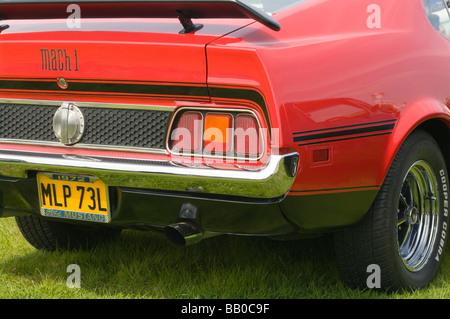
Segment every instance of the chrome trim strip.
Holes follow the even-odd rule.
[[[45,141],[24,140],[6,139],[0,139],[0,143],[11,144],[29,145],[40,146],[44,146],[57,147],[65,149],[69,148],[76,149],[93,149],[97,150],[118,151],[131,152],[142,153],[161,154],[168,155],[169,153],[164,149],[142,148],[136,147],[116,146],[112,145],[108,146],[95,144],[88,144],[78,143],[74,145],[65,145],[59,142]]]
[[[17,99],[0,99],[0,103],[19,104],[47,105],[55,106],[59,106],[63,103],[72,103],[80,107],[105,108],[133,109],[140,110],[168,111],[173,112],[176,107],[174,106],[163,106],[140,104],[131,104],[111,103],[87,102],[62,100],[58,101],[54,100],[39,100]]]
[[[141,165],[133,163],[121,163],[104,161],[97,158],[91,162],[87,156],[80,159],[75,157],[59,158],[46,157],[38,153],[28,156],[11,154],[10,149],[8,154],[0,152],[0,175],[18,178],[28,178],[30,172],[48,172],[91,175],[98,177],[104,182],[110,186],[141,188],[172,191],[193,192],[201,192],[207,194],[215,194],[241,196],[256,198],[277,198],[287,193],[291,187],[295,177],[290,176],[284,165],[286,160],[299,154],[295,153],[284,155],[272,155],[265,166],[258,171],[253,171],[234,169],[190,168],[178,166],[174,162],[172,166],[152,165]]]

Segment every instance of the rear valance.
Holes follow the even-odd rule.
[[[79,0],[75,2],[80,8],[81,18],[175,18],[180,16],[180,12],[191,18],[251,18],[276,31],[280,31],[280,24],[271,16],[265,12],[255,7],[248,5],[237,0],[190,0],[186,1],[178,0],[171,1],[153,0],[134,0],[130,1],[118,0]],[[70,4],[74,4],[74,1],[44,0],[35,1],[29,0],[11,0],[4,2],[0,2],[0,19],[4,20],[21,19],[48,19],[65,18],[69,16],[67,9]]]

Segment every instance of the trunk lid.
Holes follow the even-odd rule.
[[[210,25],[216,21],[206,22],[210,24],[193,35],[184,35],[178,33],[182,27],[176,20],[148,19],[131,20],[127,19],[119,19],[115,21],[108,19],[96,19],[89,21],[83,21],[80,29],[67,30],[66,20],[19,21],[8,21],[9,27],[0,34],[0,73],[2,77],[25,78],[59,77],[85,79],[138,80],[160,82],[179,82],[200,83],[205,82],[206,68],[205,45],[217,38],[249,22],[238,21],[242,24],[230,24]]]
[[[110,92],[129,94],[152,94],[152,87],[139,85],[140,81],[158,84],[158,95],[207,95],[206,86],[207,69],[205,47],[210,42],[250,23],[255,19],[276,29],[277,25],[265,13],[236,1],[138,1],[134,2],[108,1],[81,1],[75,6],[67,2],[36,1],[31,3],[19,0],[11,0],[0,5],[0,91],[50,91],[55,90],[55,79],[62,78],[69,84],[64,88],[64,82],[59,83],[61,89],[91,92]],[[167,83],[183,84],[187,89],[175,89]],[[123,92],[124,85],[127,81],[135,84],[129,92],[130,86]],[[199,87],[201,91],[191,92]]]

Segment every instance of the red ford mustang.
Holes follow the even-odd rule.
[[[162,231],[178,246],[190,245],[210,236],[225,234],[261,236],[276,238],[334,233],[338,261],[344,279],[351,287],[368,287],[370,271],[375,265],[380,271],[379,283],[372,286],[388,289],[405,289],[425,287],[434,279],[441,264],[448,234],[448,199],[450,152],[450,41],[450,20],[445,0],[345,0],[262,0],[122,1],[82,0],[73,5],[67,1],[36,1],[13,0],[0,2],[0,217],[15,216],[22,234],[34,246],[43,249],[82,247],[117,236],[122,228]]]

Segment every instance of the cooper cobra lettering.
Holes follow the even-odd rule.
[[[442,185],[443,195],[444,193],[444,216],[447,217],[448,215],[448,191],[447,180],[445,174],[445,172],[442,168],[439,173]],[[444,221],[442,225],[442,228],[438,250],[436,255],[435,258],[436,261],[439,261],[444,250],[445,242],[446,242],[447,230],[448,226],[446,222]]]

